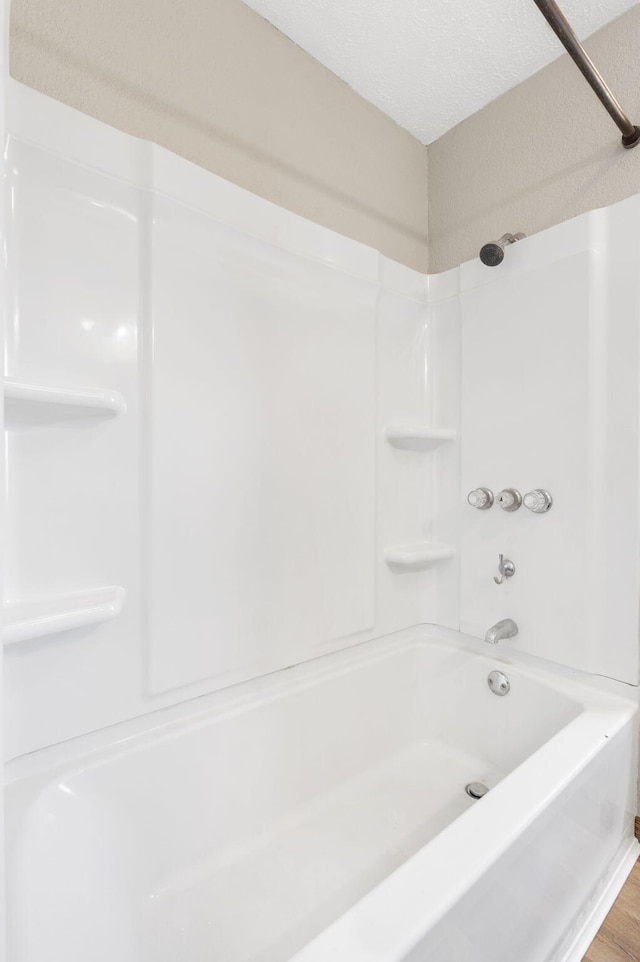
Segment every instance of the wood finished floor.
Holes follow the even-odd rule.
[[[599,932],[584,958],[584,962],[640,962],[640,859],[635,865],[630,875],[603,924]]]

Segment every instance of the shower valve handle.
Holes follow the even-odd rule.
[[[535,513],[539,514],[546,513],[552,506],[553,500],[549,492],[543,489],[536,489],[524,495],[523,502],[526,508]]]
[[[492,507],[494,500],[493,494],[491,490],[485,487],[480,487],[469,492],[467,499],[468,504],[473,507],[480,510],[486,510]]]

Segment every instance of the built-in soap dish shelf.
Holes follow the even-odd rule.
[[[455,439],[456,433],[453,429],[439,428],[416,422],[399,422],[387,425],[384,432],[387,440],[393,447],[419,451],[430,450],[444,442],[449,442]]]
[[[100,624],[114,618],[120,614],[125,600],[125,590],[119,586],[106,586],[69,595],[5,604],[3,608],[3,645],[12,646],[27,641],[76,629]]]
[[[8,428],[34,424],[48,423],[71,418],[102,417],[115,416],[125,411],[124,397],[117,391],[105,389],[77,388],[65,388],[7,378],[4,382],[5,422]]]
[[[400,570],[418,570],[429,566],[435,563],[452,558],[455,552],[453,546],[434,542],[419,542],[415,543],[392,546],[385,549],[384,554],[385,561],[390,568]]]

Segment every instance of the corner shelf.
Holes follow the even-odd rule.
[[[455,552],[453,546],[432,542],[420,542],[418,543],[399,545],[386,548],[384,552],[385,562],[392,568],[411,570],[421,569],[437,562],[452,558]]]
[[[123,397],[118,391],[103,389],[71,389],[49,386],[7,378],[4,383],[5,415],[8,427],[52,421],[72,417],[114,416],[124,412],[126,405]]]
[[[59,633],[73,629],[99,624],[116,617],[121,612],[125,598],[124,588],[118,586],[107,586],[73,595],[61,596],[20,603],[5,604],[3,611],[3,645],[12,646],[25,641]]]
[[[437,428],[417,422],[400,422],[386,425],[385,435],[390,444],[395,447],[414,450],[429,450],[444,442],[455,440],[456,433],[453,429]]]

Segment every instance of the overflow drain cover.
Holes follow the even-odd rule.
[[[489,791],[488,787],[482,783],[478,782],[472,782],[467,784],[465,788],[466,793],[471,797],[475,799],[480,799]]]
[[[496,696],[504,696],[508,694],[510,690],[510,683],[508,678],[502,671],[494,670],[488,675],[487,682],[490,689]]]

